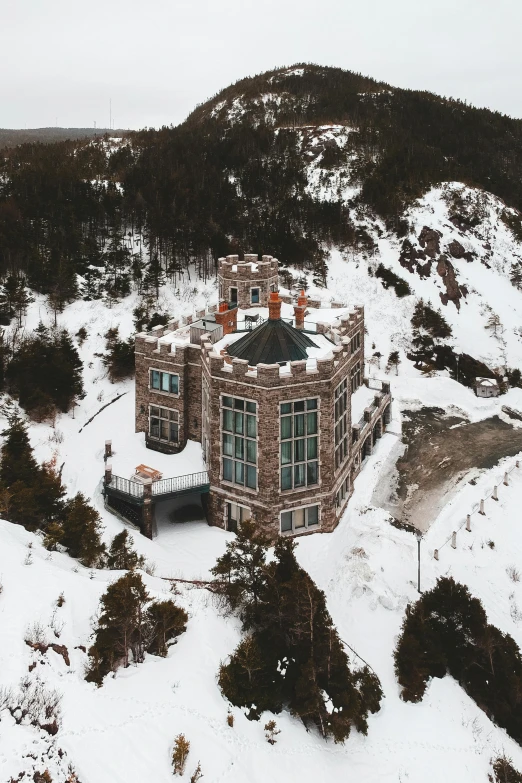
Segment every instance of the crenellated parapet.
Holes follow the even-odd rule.
[[[291,386],[314,381],[330,381],[338,375],[343,374],[351,363],[350,342],[348,338],[342,339],[338,345],[333,345],[329,353],[322,357],[305,360],[291,361],[283,365],[275,364],[259,364],[250,367],[247,360],[229,357],[225,351],[217,352],[207,336],[203,336],[201,346],[201,358],[203,365],[210,376],[227,380],[231,379],[244,382],[256,387]]]
[[[242,262],[237,254],[218,259],[218,285],[220,301],[237,302],[238,306],[245,309],[255,306],[267,306],[269,291],[277,290],[279,283],[278,260],[266,254],[259,261],[257,254],[245,254]]]

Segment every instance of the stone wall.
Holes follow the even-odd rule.
[[[279,284],[278,267],[278,260],[268,255],[262,256],[262,260],[258,262],[258,256],[245,254],[244,261],[240,263],[238,255],[230,255],[225,258],[220,258],[218,262],[218,289],[220,301],[230,302],[230,287],[237,287],[237,301],[240,308],[247,309],[253,306],[267,307],[269,291],[277,289]],[[251,305],[251,288],[259,288],[260,297],[258,305]]]

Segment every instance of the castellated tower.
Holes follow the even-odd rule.
[[[227,302],[230,308],[235,307],[246,309],[258,306],[267,308],[269,293],[278,289],[278,260],[269,255],[263,255],[260,262],[256,254],[244,254],[244,261],[240,262],[237,254],[218,259],[218,288],[220,301]]]

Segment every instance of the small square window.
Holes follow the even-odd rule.
[[[238,410],[244,410],[244,400],[235,398],[237,399],[234,399],[234,408]]]
[[[306,404],[307,410],[316,410],[317,408],[317,399],[309,399]]]
[[[246,411],[250,413],[256,413],[257,406],[255,402],[246,401]]]
[[[260,289],[258,288],[252,288],[251,291],[251,303],[254,304],[258,304],[260,300]]]
[[[298,402],[294,402],[294,412],[300,412],[304,411],[305,407],[305,402],[303,401],[296,401]]]
[[[233,398],[229,396],[223,396],[222,400],[223,402],[223,406],[225,407],[232,408],[233,406]]]
[[[291,403],[282,403],[281,406],[281,414],[287,414],[291,413],[292,407]]]

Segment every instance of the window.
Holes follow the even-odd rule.
[[[349,477],[347,476],[344,480],[336,494],[336,506],[339,510],[344,506],[348,498],[349,494]]]
[[[299,401],[280,403],[280,440],[281,490],[290,490],[317,484],[319,480],[318,467],[319,446],[318,441],[318,399],[308,399]]]
[[[251,515],[250,509],[233,502],[225,502],[226,526],[226,530],[236,533],[238,528],[243,521],[250,519]]]
[[[179,417],[178,411],[161,407],[149,406],[149,434],[152,438],[171,443],[177,444],[179,441],[179,425],[178,421]]]
[[[237,305],[238,295],[238,291],[237,287],[231,287],[230,290],[230,304],[235,306]]]
[[[179,374],[173,374],[152,369],[150,372],[150,388],[161,392],[179,395]]]
[[[351,345],[351,352],[352,354],[356,352],[361,346],[361,334],[362,333],[358,332],[352,336],[350,341]]]
[[[260,298],[260,289],[258,288],[252,288],[251,291],[251,303],[254,304],[259,304]]]
[[[349,451],[348,428],[348,380],[346,377],[337,387],[335,391],[335,423],[334,427],[335,457],[335,469],[337,469],[344,463],[348,456]]]
[[[223,395],[221,399],[222,411],[222,464],[223,480],[248,487],[252,489],[257,489],[257,421],[256,416],[257,406],[255,402]]]
[[[280,523],[281,533],[298,532],[302,530],[317,527],[319,524],[319,504],[306,507],[281,512]]]
[[[352,394],[360,387],[362,383],[361,362],[357,362],[351,369],[351,388]]]

